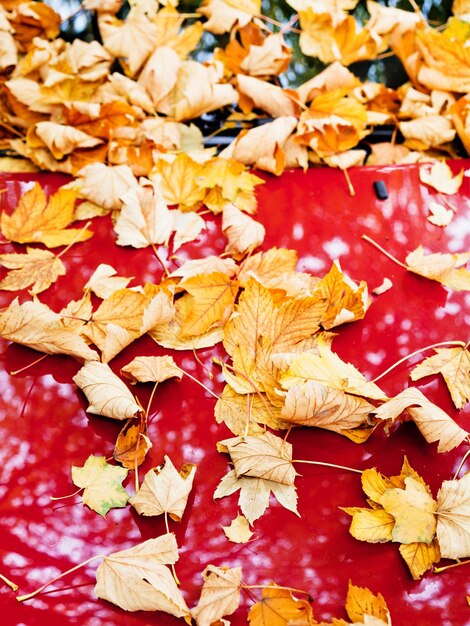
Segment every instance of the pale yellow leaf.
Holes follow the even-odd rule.
[[[394,420],[406,409],[428,443],[438,442],[438,452],[447,452],[458,446],[470,435],[463,429],[444,411],[425,397],[420,390],[411,386],[372,411],[378,420]]]
[[[408,270],[425,277],[439,282],[448,287],[457,291],[466,291],[470,290],[470,272],[463,267],[470,259],[470,252],[450,254],[435,253],[433,254],[425,254],[421,245],[412,252],[408,254],[405,260]]]
[[[194,212],[184,213],[179,210],[172,211],[174,235],[173,242],[173,252],[176,252],[180,247],[186,243],[196,240],[204,229],[206,228],[206,224],[203,218],[198,214]]]
[[[236,437],[218,442],[217,446],[219,451],[228,453],[233,463],[237,477],[251,477],[260,478],[287,485],[292,486],[297,474],[292,464],[292,445],[280,438],[266,431],[263,435],[256,436]]]
[[[296,114],[298,107],[295,102],[295,96],[282,88],[255,77],[238,74],[237,77],[238,89],[241,94],[253,101],[254,108],[263,110],[271,116],[275,118],[283,116],[292,116]]]
[[[222,221],[222,229],[228,240],[226,248],[226,252],[236,258],[244,255],[251,251],[263,243],[265,235],[265,229],[263,225],[241,211],[233,204],[227,204],[223,206]]]
[[[97,361],[99,358],[97,353],[91,349],[73,328],[68,328],[62,324],[61,316],[53,312],[45,305],[37,301],[21,303],[16,298],[9,306],[0,313],[0,337],[18,343],[47,354],[67,354],[84,361]]]
[[[470,472],[458,480],[444,481],[437,495],[437,536],[442,557],[454,559],[470,557]]]
[[[107,264],[100,264],[96,269],[84,287],[84,289],[89,289],[95,293],[100,298],[105,299],[111,296],[116,291],[120,289],[124,289],[133,278],[115,276],[116,270],[111,266]]]
[[[210,626],[219,619],[225,615],[230,615],[238,608],[240,600],[240,592],[242,571],[240,567],[236,568],[218,567],[212,565],[208,565],[202,574],[204,579],[204,583],[197,606],[191,610],[191,615],[198,626]]]
[[[352,536],[359,540],[371,543],[380,543],[392,541],[392,532],[395,522],[395,518],[383,509],[371,509],[355,507],[344,508],[340,508],[353,517],[350,528],[350,532]]]
[[[454,212],[450,209],[445,208],[444,206],[438,203],[434,202],[430,202],[428,207],[430,214],[427,218],[428,221],[434,225],[444,227],[450,224],[454,216]]]
[[[463,408],[470,398],[470,353],[466,347],[455,347],[453,348],[441,348],[435,349],[435,355],[427,358],[413,369],[410,375],[411,380],[415,381],[427,376],[441,373],[449,389],[455,406],[459,409]]]
[[[82,390],[90,403],[86,411],[119,420],[129,419],[139,414],[142,410],[125,384],[115,375],[107,364],[96,362],[87,362],[72,379]]]
[[[450,194],[454,194],[458,192],[463,182],[463,168],[459,173],[454,176],[448,164],[444,161],[436,161],[430,168],[426,166],[420,168],[419,173],[421,182],[429,185],[441,193]]]
[[[399,122],[399,129],[405,138],[407,147],[416,150],[426,150],[430,148],[435,148],[451,141],[455,138],[456,132],[451,120],[444,116],[438,115],[429,115],[414,120]]]
[[[258,14],[261,9],[261,0],[246,0],[243,2],[238,2],[234,3],[227,0],[205,0],[197,11],[209,19],[204,24],[204,28],[209,31],[215,34],[221,34],[225,32],[229,32],[236,23],[241,27],[250,22],[254,14]]]
[[[222,527],[227,538],[231,541],[235,543],[244,543],[248,542],[251,538],[253,536],[254,532],[250,530],[248,520],[242,515],[238,514],[236,518],[233,520],[229,526],[222,526]]]
[[[162,193],[159,187],[147,179],[140,179],[140,186],[130,188],[121,198],[123,205],[122,209],[114,228],[118,235],[117,244],[124,246],[129,245],[139,249],[154,244],[167,243],[173,229],[173,216],[163,199]]]
[[[137,187],[138,183],[131,169],[127,165],[109,166],[102,163],[93,163],[78,171],[76,185],[79,188],[80,196],[90,201],[107,210],[119,210],[122,206],[121,196],[131,188]]]
[[[182,370],[177,366],[172,357],[168,355],[158,357],[137,357],[121,369],[121,373],[129,379],[134,384],[138,382],[155,382],[159,383],[173,377],[182,378],[183,374]]]
[[[9,270],[8,274],[0,281],[0,289],[11,291],[21,290],[31,286],[30,293],[35,295],[45,290],[61,276],[65,275],[66,271],[64,266],[61,260],[48,250],[44,250],[27,247],[26,253],[12,253],[0,255],[0,264]]]
[[[73,483],[77,486],[84,490],[82,494],[82,502],[101,515],[106,516],[107,512],[112,508],[120,508],[125,507],[130,496],[120,483],[126,478],[128,471],[121,467],[111,465],[107,463],[105,458],[90,455],[85,463],[83,467],[72,466],[71,474]]]
[[[129,500],[130,504],[135,508],[140,515],[149,516],[156,516],[167,513],[174,521],[180,522],[183,515],[192,486],[196,469],[195,465],[186,463],[178,473],[169,457],[165,455],[163,464],[159,467],[150,470],[145,476],[142,484],[134,497]]]
[[[162,611],[178,617],[189,619],[189,610],[169,568],[165,564],[174,564],[178,559],[178,551],[176,542],[173,532],[159,537],[147,540],[129,549],[114,553],[104,558],[96,573],[97,582],[95,588],[95,593],[98,597],[113,603],[127,611]]]

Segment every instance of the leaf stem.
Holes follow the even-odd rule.
[[[0,574],[0,580],[1,580],[10,587],[13,591],[17,591],[18,590],[18,586],[6,577],[4,575]]]
[[[453,346],[466,347],[466,345],[463,341],[459,341],[446,341],[440,342],[426,346],[415,351],[405,356],[399,360],[394,363],[388,368],[383,372],[371,381],[373,384],[382,378],[395,368],[406,361],[412,357],[421,353],[427,350],[442,346],[451,345]]]
[[[366,235],[363,234],[361,237],[363,239],[374,246],[386,256],[395,263],[405,269],[408,269],[406,265],[397,259],[375,241]]]
[[[254,14],[253,17],[255,17],[259,19],[267,22],[275,26],[276,26],[285,32],[285,28],[286,24],[284,24],[270,17],[263,14]],[[294,28],[289,28],[290,32],[293,32],[297,34],[301,34],[302,32],[301,30]]]
[[[289,591],[295,593],[300,593],[306,595],[310,598],[310,594],[307,591],[294,588],[285,586],[273,585],[246,585],[242,583],[240,587],[242,589],[248,590],[255,589],[272,589]]]
[[[463,457],[453,477],[453,480],[456,480],[463,466],[467,459],[470,455],[470,448],[469,448]],[[467,441],[468,443],[468,439],[467,437]]]
[[[363,471],[345,466],[325,462],[306,460],[293,460],[292,463],[301,463],[317,465],[334,468],[338,469],[342,469],[348,471],[361,474],[363,473]]]
[[[61,258],[74,244],[78,242],[81,236],[87,229],[91,224],[91,221],[88,221],[83,227],[76,235],[73,239],[56,257],[57,258]]]
[[[204,389],[211,395],[218,400],[222,399],[221,398],[200,381],[185,370],[179,366],[177,366],[180,371],[202,387]]]
[[[74,496],[79,494],[84,488],[82,487],[72,493],[64,496],[56,497],[50,496],[50,500],[55,501],[57,501],[70,498]]]
[[[213,362],[221,367],[225,367],[230,370],[232,370],[235,374],[240,376],[246,380],[252,387],[254,391],[262,401],[266,409],[270,415],[273,415],[272,411],[267,403],[265,398],[264,398],[256,384],[246,375],[232,366],[217,359],[213,358]]]
[[[444,572],[444,571],[470,563],[470,559],[468,559],[464,561],[459,561],[455,563],[437,568],[436,567],[433,569],[433,573],[437,573],[436,574]]]
[[[46,587],[67,575],[74,572],[88,564],[93,561],[98,559],[105,558],[105,555],[97,555],[88,559],[48,581],[33,592],[32,593],[20,596],[17,596],[16,600],[19,602],[25,601],[35,596],[46,588]]]
[[[32,367],[43,360],[49,356],[48,354],[45,354],[40,357],[31,363],[17,370],[9,372],[11,373],[9,374],[13,376],[22,372],[31,367]]]
[[[165,264],[163,260],[160,256],[155,244],[151,243],[151,246],[154,253],[156,257],[163,269],[164,273],[167,277],[171,274],[170,273]]]
[[[350,178],[347,168],[340,168],[344,175],[348,188],[350,194],[353,198],[356,194],[355,189]]]

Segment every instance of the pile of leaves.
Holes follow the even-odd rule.
[[[351,13],[358,1],[291,0],[287,3],[294,11],[288,24],[277,24],[261,15],[261,0],[205,0],[195,14],[178,13],[177,1],[134,0],[128,11],[115,16],[123,3],[117,0],[84,0],[83,8],[95,12],[100,40],[67,42],[59,37],[60,17],[42,3],[7,0],[0,5],[0,29],[2,33],[0,100],[1,123],[0,146],[28,159],[19,168],[33,162],[38,168],[75,174],[88,163],[129,164],[136,175],[148,175],[162,161],[169,162],[181,151],[198,164],[213,157],[215,149],[204,150],[204,136],[193,122],[215,111],[226,127],[243,126],[242,132],[220,155],[279,175],[286,168],[323,164],[344,168],[363,163],[368,152],[357,147],[373,130],[386,124],[395,130],[391,142],[373,144],[368,164],[407,163],[464,154],[469,151],[470,71],[466,43],[469,36],[469,2],[456,0],[453,5],[454,16],[442,28],[432,28],[418,10],[406,11],[367,1],[368,19],[361,28]],[[400,59],[410,80],[397,90],[369,81],[362,83],[348,68],[353,62],[378,59],[388,50]],[[320,60],[327,68],[296,89],[282,87],[292,54],[282,35],[295,30],[302,54]],[[206,62],[198,62],[191,57],[204,31],[228,37]],[[395,143],[397,131],[402,143]]]
[[[265,228],[254,219],[257,186],[264,181],[247,169],[251,165],[279,174],[287,167],[323,162],[345,168],[364,159],[355,148],[376,124],[393,123],[406,139],[405,144],[375,147],[372,162],[408,162],[453,153],[456,134],[467,145],[467,22],[454,17],[444,31],[433,30],[416,14],[369,3],[370,20],[360,32],[348,12],[356,2],[290,2],[298,14],[302,50],[330,64],[325,71],[295,90],[283,89],[276,80],[289,64],[289,51],[280,34],[269,31],[260,16],[258,2],[205,1],[199,11],[207,19],[183,28],[184,19],[171,3],[135,2],[124,20],[114,17],[121,2],[86,0],[85,7],[96,12],[103,43],[75,41],[71,44],[57,38],[59,19],[45,4],[3,2],[0,25],[5,35],[1,52],[3,143],[40,168],[73,174],[75,179],[48,198],[38,183],[26,192],[13,212],[2,212],[0,228],[6,242],[28,245],[22,251],[0,254],[0,264],[8,269],[0,289],[21,293],[0,314],[0,337],[46,354],[66,354],[83,364],[73,380],[89,401],[87,412],[122,422],[112,463],[92,454],[70,477],[82,494],[83,503],[103,516],[112,508],[131,505],[140,516],[164,515],[168,533],[105,557],[97,572],[96,595],[129,610],[159,610],[207,626],[236,611],[243,585],[241,568],[206,566],[199,605],[188,609],[174,570],[179,551],[168,521],[181,521],[197,468],[190,463],[177,470],[168,455],[140,481],[139,470],[152,444],[147,428],[151,404],[144,408],[138,398],[138,387],[188,375],[170,356],[138,356],[116,373],[109,364],[124,349],[147,334],[164,350],[196,350],[222,344],[226,357],[218,362],[226,383],[213,411],[223,431],[217,450],[229,457],[232,468],[221,480],[213,496],[217,499],[238,493],[240,513],[225,530],[228,541],[249,542],[254,523],[265,513],[272,493],[280,504],[297,515],[296,470],[297,459],[287,438],[292,427],[320,427],[362,444],[378,429],[412,419],[428,444],[437,442],[440,454],[468,445],[470,434],[413,386],[389,399],[381,388],[331,349],[336,331],[366,315],[370,302],[367,284],[349,279],[336,261],[322,277],[297,271],[297,251],[279,248],[255,253],[264,240]],[[387,478],[374,469],[359,471],[370,508],[345,508],[352,517],[352,536],[374,542],[395,541],[414,578],[420,577],[442,558],[461,559],[470,556],[469,474],[443,482],[436,499],[406,459],[400,475]],[[110,214],[110,245],[152,249],[164,270],[161,280],[130,287],[131,276],[118,276],[113,266],[102,264],[89,277],[80,296],[56,313],[37,297],[67,271],[61,259],[76,245],[92,236],[92,219]],[[470,397],[470,354],[464,340],[438,347],[411,372],[412,381],[434,374],[444,376],[456,408],[461,410]],[[318,624],[303,591],[268,584],[247,616],[252,625],[272,624],[274,613],[282,624]],[[420,246],[400,266],[454,290],[470,290],[470,273],[465,269],[470,253],[426,254]],[[372,58],[389,46],[402,58],[412,82],[396,92],[376,83],[360,83],[345,65],[362,58]],[[204,146],[203,137],[191,120],[220,107],[229,107],[227,122],[252,121],[263,115],[271,120],[244,132],[219,155]],[[170,273],[164,261],[186,243],[195,240],[206,226],[205,211],[219,215],[227,242],[224,254],[185,261]],[[345,607],[351,622],[332,620],[335,626],[351,623],[391,624],[384,598],[351,585]],[[454,177],[445,163],[421,168],[421,179],[439,190],[443,198],[458,191],[464,172]],[[230,42],[205,64],[188,59],[204,29],[219,33],[230,31]],[[121,484],[133,472],[136,492],[132,495]],[[465,14],[468,2],[455,2],[455,14]]]

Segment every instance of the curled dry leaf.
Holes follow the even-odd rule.
[[[127,469],[122,468],[108,464],[105,458],[90,455],[85,463],[83,467],[72,466],[72,480],[76,486],[84,489],[82,496],[83,503],[104,517],[111,508],[121,508],[126,506],[129,496],[126,490],[122,487],[121,483],[127,477]]]
[[[396,396],[390,399],[379,407],[372,410],[378,420],[395,420],[405,409],[429,444],[438,441],[438,452],[447,452],[458,446],[470,435],[463,429],[442,409],[427,399],[419,389],[412,387],[402,391]]]
[[[129,549],[114,553],[105,557],[96,572],[96,580],[95,593],[97,597],[107,600],[127,611],[162,611],[178,617],[183,617],[188,624],[190,623],[189,610],[167,564],[174,564],[178,559],[178,551],[174,533],[170,533],[148,540]]]
[[[233,158],[247,165],[252,165],[260,169],[265,170],[278,175],[284,170],[285,162],[284,154],[282,148],[288,138],[294,130],[297,124],[297,119],[292,116],[282,116],[275,120],[260,127],[251,129],[244,135],[240,136],[222,152],[220,156],[224,158]]]
[[[140,515],[149,516],[156,516],[167,513],[175,522],[180,522],[183,515],[192,486],[196,469],[195,464],[184,464],[179,473],[175,468],[169,457],[165,455],[163,466],[148,471],[140,488],[136,495],[130,499],[130,503]]]
[[[406,260],[407,269],[421,276],[437,281],[446,286],[457,291],[466,291],[470,290],[470,273],[467,269],[463,267],[470,259],[470,252],[463,253],[447,254],[436,253],[426,255],[421,245],[412,252],[407,255]]]
[[[91,237],[92,233],[88,230],[66,229],[74,219],[74,206],[76,198],[76,191],[68,189],[60,189],[47,200],[45,194],[38,182],[22,196],[18,205],[11,215],[2,212],[0,224],[2,233],[6,239],[20,243],[38,242],[43,243],[48,247],[54,247],[70,244],[75,241],[83,241]]]
[[[299,106],[296,102],[297,98],[296,93],[290,90],[285,90],[275,85],[270,84],[263,80],[250,76],[239,74],[237,77],[238,89],[240,93],[244,98],[240,105],[243,105],[246,97],[252,106],[247,108],[255,108],[264,111],[274,118],[285,116],[292,116],[298,114]]]
[[[234,258],[243,256],[263,243],[265,236],[265,229],[263,225],[241,211],[233,204],[227,204],[223,207],[222,222],[222,229],[228,239],[228,243],[225,251]]]
[[[116,270],[111,266],[107,264],[100,264],[96,269],[84,287],[85,290],[89,289],[95,293],[99,298],[106,299],[110,297],[114,292],[127,287],[132,278],[116,276]]]
[[[16,298],[7,308],[0,313],[0,337],[18,343],[47,354],[67,354],[81,360],[88,361],[97,361],[99,358],[97,353],[89,347],[72,326],[68,327],[62,323],[61,315],[56,314],[45,305],[37,301],[27,302],[20,304]]]
[[[470,353],[466,347],[454,347],[452,348],[441,348],[435,349],[435,355],[427,358],[413,369],[410,375],[411,380],[415,381],[427,376],[441,373],[450,392],[455,406],[459,409],[463,408],[470,398]]]
[[[261,7],[261,0],[245,0],[242,2],[232,2],[229,0],[204,0],[201,6],[196,10],[209,19],[204,24],[204,29],[216,34],[221,34],[230,31],[235,24],[242,27],[249,23],[254,15],[259,14]]]
[[[235,543],[244,543],[248,542],[251,538],[253,536],[254,532],[250,530],[248,520],[242,515],[238,514],[236,518],[233,520],[229,526],[222,526],[222,527],[227,538],[231,541]]]
[[[139,249],[154,244],[161,244],[167,242],[173,229],[173,219],[172,215],[163,199],[162,192],[157,185],[146,179],[141,179],[139,187],[135,186],[131,188],[121,196],[123,207],[114,228],[118,235],[117,244],[124,246],[129,245]]]
[[[146,420],[140,417],[129,419],[124,426],[117,437],[113,454],[114,459],[128,469],[134,470],[143,463],[149,450],[153,445],[148,436]]]
[[[174,361],[173,357],[167,355],[159,357],[137,357],[121,369],[121,373],[126,377],[134,384],[138,382],[154,382],[159,383],[173,377],[182,378],[183,373]]]
[[[196,622],[197,626],[210,626],[215,622],[224,616],[232,614],[238,608],[240,600],[240,593],[242,570],[238,568],[217,567],[213,565],[208,565],[202,574],[204,579],[204,583],[199,600],[198,605],[191,610],[191,615]]]
[[[292,464],[292,445],[268,431],[259,436],[236,437],[218,442],[217,447],[220,452],[225,452],[229,454],[233,463],[237,477],[249,476],[277,482],[285,485],[292,486],[297,474]]]
[[[90,403],[86,411],[119,420],[129,419],[139,414],[142,410],[125,384],[115,375],[107,364],[96,362],[87,362],[72,379],[82,390]]]
[[[371,290],[374,295],[381,295],[389,290],[393,287],[393,284],[391,280],[387,277],[385,277],[382,283],[377,287]]]
[[[61,260],[48,250],[43,250],[27,247],[24,254],[18,253],[0,254],[0,264],[9,270],[8,274],[0,281],[0,289],[11,291],[21,290],[31,286],[30,294],[34,295],[38,294],[45,290],[61,276],[65,275],[66,270]]]
[[[93,163],[85,167],[78,172],[75,185],[78,187],[80,196],[107,210],[119,210],[122,206],[122,202],[121,197],[130,189],[137,186],[137,181],[131,169],[127,165],[108,166],[102,163]]]

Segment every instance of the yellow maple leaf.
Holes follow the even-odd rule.
[[[152,170],[150,178],[159,182],[163,193],[164,200],[170,205],[177,205],[182,210],[196,210],[202,203],[206,193],[205,189],[198,185],[198,177],[202,175],[203,166],[183,152],[170,161],[164,158],[159,159]]]
[[[375,617],[386,625],[391,623],[389,611],[382,594],[375,595],[367,588],[358,587],[349,582],[348,590],[345,608],[350,619],[354,622],[365,623],[370,623],[365,619],[368,617]]]
[[[277,588],[275,583],[263,588],[261,600],[255,603],[250,609],[248,615],[248,619],[250,626],[287,626],[292,623],[308,625],[313,623],[313,613],[310,604],[305,600],[298,599],[293,593],[287,590]]]
[[[18,253],[0,254],[0,265],[7,268],[9,272],[0,282],[0,289],[14,291],[31,287],[30,293],[34,295],[40,293],[48,288],[59,276],[63,276],[66,272],[65,267],[60,259],[52,253],[48,251],[27,247],[25,254]]]
[[[223,207],[222,222],[222,229],[228,240],[225,252],[229,254],[234,258],[241,258],[263,243],[266,231],[263,225],[241,211],[234,204],[228,203]]]
[[[339,61],[345,66],[357,61],[374,58],[378,53],[386,47],[378,38],[374,38],[368,29],[364,28],[358,32],[356,20],[353,16],[336,13],[318,13],[310,7],[305,10],[299,12],[299,17],[301,29],[300,42],[301,49],[304,55],[318,57],[324,64]]]
[[[222,327],[230,315],[238,290],[238,285],[236,281],[232,281],[226,274],[216,272],[211,274],[202,274],[184,280],[179,286],[190,294],[191,298],[190,308],[181,328],[183,336],[200,335],[206,332],[215,326]]]
[[[435,349],[435,355],[427,358],[413,369],[410,376],[413,381],[418,380],[426,376],[441,373],[449,389],[455,406],[459,409],[463,408],[470,398],[470,353],[466,347],[455,347],[453,348],[447,348]]]
[[[346,322],[351,322],[355,320],[363,318],[370,303],[368,295],[367,284],[363,281],[358,285],[342,273],[339,261],[335,261],[330,270],[317,284],[315,288],[315,293],[321,297],[325,297],[328,303],[328,307],[322,320],[321,324],[323,328],[329,329]]]
[[[439,544],[436,537],[430,544],[419,542],[407,544],[402,544],[399,549],[401,555],[405,561],[412,575],[413,579],[417,580],[436,563],[441,559]]]
[[[377,419],[394,421],[405,409],[429,443],[438,442],[438,452],[446,452],[458,447],[470,434],[462,428],[444,411],[426,398],[420,390],[412,386],[404,390],[380,406],[372,411]]]
[[[89,230],[66,229],[74,219],[74,208],[76,196],[76,191],[68,189],[60,189],[47,200],[45,195],[39,183],[35,183],[33,187],[22,196],[18,205],[11,215],[2,211],[0,224],[2,233],[6,239],[20,243],[39,242],[43,243],[48,247],[55,247],[89,239],[93,235]]]

